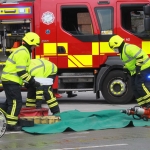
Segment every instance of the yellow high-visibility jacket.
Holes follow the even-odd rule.
[[[31,77],[27,72],[30,62],[31,58],[30,59],[30,54],[27,48],[22,45],[23,46],[18,47],[15,51],[13,51],[6,61],[6,64],[4,68],[3,69],[1,79],[3,81],[10,81],[18,83],[21,85],[23,84],[23,80],[29,81],[31,78]],[[23,73],[19,77],[18,72],[22,72],[23,70]]]
[[[150,60],[148,55],[141,49],[137,46],[132,44],[125,44],[123,49],[122,54],[120,57],[124,63],[126,69],[127,68],[130,72],[131,76],[135,74],[136,72],[136,66],[140,66],[141,67],[141,71],[147,69],[149,66],[150,68]]]
[[[46,78],[50,75],[54,75],[56,74],[58,70],[57,66],[53,63],[45,59],[31,59],[31,62],[28,69],[28,73],[32,76],[38,77],[42,77]]]

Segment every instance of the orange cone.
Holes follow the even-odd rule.
[[[12,49],[13,48],[18,48],[20,46],[20,42],[18,41],[14,42]]]

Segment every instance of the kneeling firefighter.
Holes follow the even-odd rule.
[[[41,108],[41,106],[43,98],[43,96],[45,100],[48,105],[50,110],[53,114],[53,115],[60,112],[59,106],[55,96],[53,93],[52,89],[52,85],[41,85],[40,87],[36,88],[34,87],[30,84],[25,84],[25,87],[27,87],[28,92],[27,94],[26,107],[32,107]],[[53,63],[47,60],[43,59],[32,59],[28,69],[28,72],[31,76],[45,78],[52,78],[54,81],[58,70],[56,65]]]
[[[30,57],[32,50],[36,47],[40,45],[40,38],[36,33],[32,32],[27,32],[29,33],[26,33],[22,40],[22,45],[19,47],[14,51],[11,54],[8,58],[5,66],[3,69],[1,78],[3,87],[5,92],[6,98],[6,100],[4,104],[2,104],[1,109],[5,115],[6,116],[7,124],[7,130],[10,131],[17,131],[21,130],[21,126],[18,125],[18,116],[20,112],[22,106],[22,102],[21,87],[23,83],[23,81],[29,82],[31,84],[35,87],[41,86],[40,85],[40,83],[35,81],[33,77],[31,77],[29,73],[28,74],[27,69],[30,63]]]
[[[139,106],[145,107],[149,107],[150,105],[150,79],[147,78],[150,76],[150,60],[148,55],[139,47],[135,45],[131,44],[125,43],[123,38],[117,35],[113,36],[112,36],[109,41],[109,47],[115,52],[120,53],[120,57],[122,61],[124,64],[124,70],[126,74],[126,70],[128,71],[130,76],[131,76],[131,83],[134,94],[134,95]],[[127,79],[127,74],[126,75],[125,79]]]

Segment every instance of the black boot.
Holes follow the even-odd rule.
[[[6,131],[21,131],[22,127],[18,125],[11,125],[7,124],[6,129]]]
[[[41,109],[42,107],[42,100],[36,100],[36,109]]]
[[[68,96],[68,98],[75,97],[77,96],[77,94],[73,94],[72,91],[68,91],[70,92],[67,92]]]

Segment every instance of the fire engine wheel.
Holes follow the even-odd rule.
[[[120,70],[116,70],[109,72],[109,73],[106,77],[103,82],[102,89],[101,91],[103,96],[108,103],[115,104],[125,104],[129,102],[133,99],[133,94],[130,82],[130,81],[129,79],[127,83],[123,82],[123,76],[124,76],[122,71]]]

